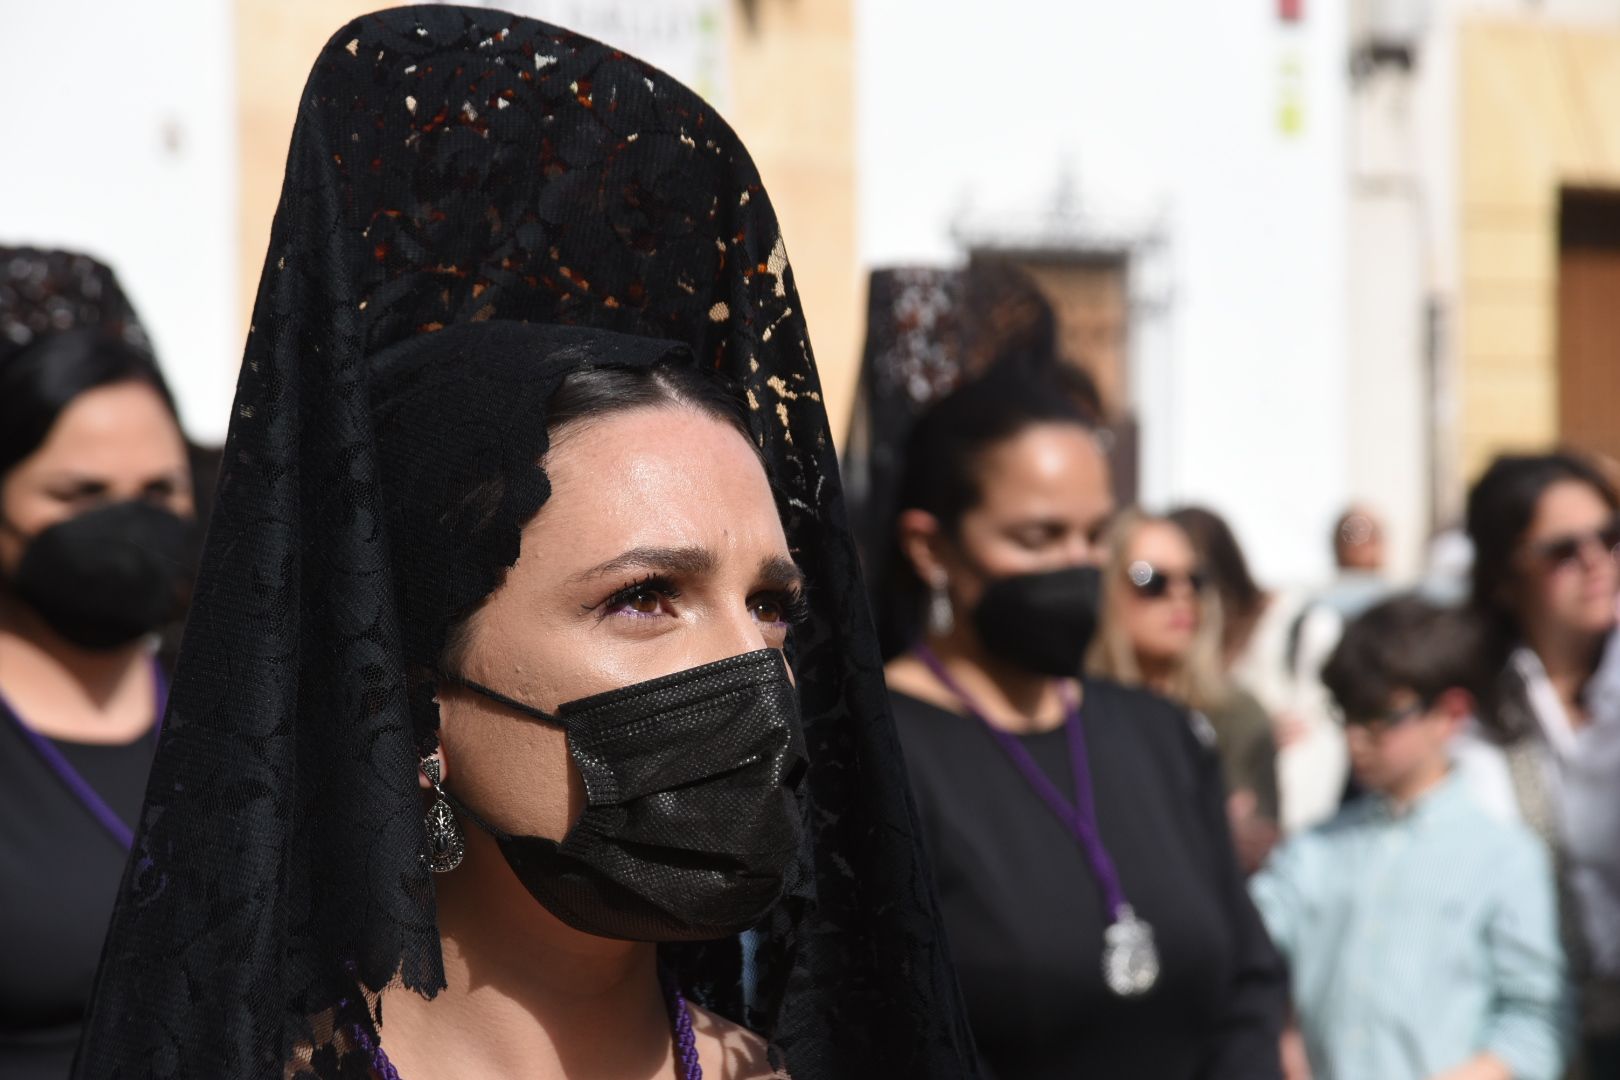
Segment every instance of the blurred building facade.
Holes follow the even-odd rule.
[[[0,179],[0,235],[6,242],[74,246],[97,253],[116,267],[150,326],[190,431],[202,440],[222,439],[302,85],[317,51],[346,20],[389,4],[359,0],[179,0],[136,12],[111,0],[70,0],[61,4],[11,4],[0,15],[0,79],[21,105],[17,125],[7,134],[9,168]],[[608,40],[662,67],[716,102],[748,144],[779,210],[831,399],[849,400],[864,296],[857,259],[853,0],[506,0],[489,5],[548,20]]]
[[[1139,495],[1152,505],[1204,501],[1230,514],[1265,577],[1279,583],[1324,577],[1331,519],[1350,502],[1367,502],[1386,513],[1397,571],[1415,571],[1429,535],[1456,520],[1468,481],[1500,450],[1563,443],[1615,454],[1620,386],[1620,266],[1615,257],[1615,149],[1620,141],[1620,7],[1615,0],[1255,0],[1232,6],[1149,0],[1131,4],[979,5],[967,0],[890,0],[860,5],[862,259],[873,264],[961,260],[986,247],[1022,252],[1040,266],[1068,265],[1070,276],[1111,274],[1112,313],[1101,338],[1078,330],[1067,337],[1138,431]],[[1042,276],[1073,323],[1098,324],[1096,310],[1050,272]]]

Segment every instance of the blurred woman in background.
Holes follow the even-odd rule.
[[[887,664],[889,688],[919,812],[930,843],[946,928],[986,1074],[1029,1080],[1098,1076],[1172,1080],[1276,1077],[1284,987],[1279,963],[1244,892],[1225,819],[1219,764],[1183,709],[1146,692],[1080,676],[1096,617],[1098,573],[1113,502],[1106,461],[1084,412],[1057,376],[1001,367],[945,397],[919,420],[908,447],[881,618],[915,628],[911,646]]]
[[[1254,578],[1232,527],[1214,511],[1200,507],[1184,507],[1167,515],[1187,532],[1220,600],[1223,617],[1222,659],[1231,680],[1255,697],[1271,718],[1277,750],[1278,812],[1284,833],[1292,833],[1328,819],[1342,803],[1348,777],[1348,754],[1342,729],[1335,720],[1318,672],[1300,671],[1294,661],[1296,634],[1308,597],[1263,589]]]
[[[1620,635],[1615,631],[1620,578],[1620,499],[1603,474],[1584,460],[1564,454],[1499,457],[1468,496],[1467,527],[1475,552],[1470,606],[1489,636],[1478,726],[1462,747],[1462,766],[1492,806],[1521,817],[1549,842],[1559,871],[1563,931],[1572,974],[1579,982],[1582,1025],[1590,1080],[1620,1078]]]
[[[1140,686],[1185,705],[1207,720],[1220,756],[1228,794],[1227,808],[1240,861],[1248,873],[1258,868],[1277,840],[1276,750],[1269,717],[1256,699],[1228,678],[1221,662],[1221,612],[1219,598],[1210,587],[1189,535],[1172,520],[1129,511],[1118,518],[1109,537],[1110,558],[1103,577],[1103,613],[1099,635],[1090,652],[1089,671],[1125,685]]]
[[[0,256],[0,490],[0,755],[6,778],[0,793],[0,920],[10,943],[0,955],[0,1074],[12,1080],[60,1080],[68,1074],[112,906],[144,793],[164,697],[164,677],[155,657],[158,632],[177,617],[189,559],[194,497],[186,446],[171,397],[110,271],[90,258],[65,252],[6,250]]]

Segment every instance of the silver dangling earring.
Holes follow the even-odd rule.
[[[939,575],[931,585],[927,613],[927,627],[931,636],[942,637],[949,635],[954,627],[954,610],[946,586],[947,580],[944,575]]]
[[[441,782],[441,763],[436,753],[423,757],[421,767],[437,796],[425,819],[428,848],[427,860],[430,870],[436,873],[447,873],[459,866],[465,856],[465,837],[444,794]]]

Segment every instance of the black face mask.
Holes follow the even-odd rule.
[[[192,524],[166,509],[141,501],[127,501],[96,508],[47,528],[28,539],[9,588],[53,630],[67,640],[86,649],[114,649],[152,632],[176,615],[186,568]]]
[[[779,899],[799,849],[799,807],[794,794],[807,765],[796,695],[780,653],[768,648],[562,705],[553,715],[456,676],[447,678],[509,708],[565,730],[570,755],[584,779],[588,799],[582,816],[561,841],[503,833],[449,795],[459,810],[495,839],[516,876],[542,905],[573,928],[598,936],[641,941],[697,941],[727,937],[754,926]]]
[[[998,657],[1026,670],[1058,677],[1078,677],[1097,625],[1102,577],[1097,567],[1081,566],[1047,572],[1016,575],[996,579],[988,585],[973,612],[973,623],[986,649]]]

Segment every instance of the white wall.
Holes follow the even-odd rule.
[[[1392,572],[1407,581],[1418,575],[1431,530],[1430,496],[1432,479],[1429,438],[1433,415],[1430,401],[1427,304],[1436,287],[1427,220],[1431,212],[1420,178],[1420,143],[1429,135],[1417,105],[1418,77],[1385,69],[1364,82],[1352,101],[1350,224],[1347,411],[1350,491],[1354,500],[1373,507],[1383,519]]]
[[[1329,525],[1350,495],[1346,447],[1347,78],[1342,4],[1310,3],[1304,25],[1280,25],[1273,3],[1212,4],[1189,0],[1077,0],[1064,4],[1027,0],[859,0],[858,13],[862,257],[868,265],[957,260],[950,225],[968,205],[979,218],[1047,206],[1057,174],[1068,163],[1078,171],[1085,205],[1102,219],[1138,222],[1163,214],[1169,225],[1171,306],[1138,382],[1143,429],[1145,501],[1153,505],[1190,500],[1206,502],[1230,516],[1260,574],[1276,584],[1307,580],[1327,573]],[[1297,61],[1303,129],[1286,137],[1277,126],[1289,56]]]
[[[112,264],[151,336],[192,437],[215,441],[224,436],[243,340],[236,298],[236,156],[231,5],[223,0],[186,0],[136,5],[108,0],[73,0],[49,3],[7,2],[0,14],[0,97],[8,103],[7,121],[0,139],[0,243],[77,248]]]

